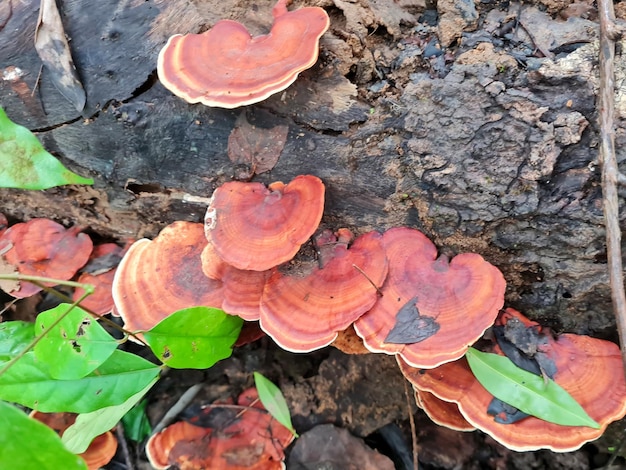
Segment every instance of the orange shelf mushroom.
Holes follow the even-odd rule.
[[[78,454],[86,463],[89,470],[96,470],[102,467],[111,461],[116,452],[118,444],[117,439],[111,431],[107,431],[94,439],[85,452]],[[76,414],[67,412],[51,413],[45,413],[37,411],[31,411],[30,416],[48,426],[62,436],[66,429],[74,423],[76,419]]]
[[[237,316],[248,321],[254,321],[260,319],[260,303],[265,283],[273,271],[272,269],[265,271],[254,271],[238,269],[224,262],[217,254],[211,242],[208,242],[201,255],[203,272],[207,277],[221,281],[223,285],[223,295],[224,299],[221,307],[226,313]]]
[[[95,288],[94,293],[86,298],[81,302],[81,306],[101,315],[109,314],[113,309],[114,305],[112,294],[112,286],[114,277],[117,267],[123,256],[125,249],[113,243],[106,243],[94,247],[88,263],[83,269],[82,273],[77,280],[78,283],[90,284]],[[72,296],[73,300],[78,300],[84,292],[82,288],[77,288]]]
[[[205,276],[202,270],[201,253],[207,243],[202,224],[189,222],[177,221],[163,229],[154,240],[142,239],[133,243],[119,265],[115,274],[112,290],[116,310],[125,322],[125,327],[131,331],[148,330],[174,312],[184,308],[196,306],[210,306],[219,308],[223,302],[222,283]]]
[[[377,286],[383,283],[388,269],[386,256],[381,242],[382,236],[377,232],[369,232],[359,237],[347,248],[354,235],[348,230],[340,229],[336,235],[329,230],[323,232],[315,239],[319,250],[321,267],[316,267],[307,275],[285,275],[277,270],[266,282],[261,301],[260,327],[281,347],[292,352],[308,352],[328,345],[334,341],[340,331],[344,330],[360,316],[372,307],[378,298]]]
[[[93,244],[89,236],[81,232],[81,228],[77,227],[66,229],[61,225],[49,219],[37,218],[24,223],[15,224],[5,231],[0,238],[0,252],[7,263],[16,267],[19,273],[23,275],[47,277],[62,280],[70,280],[80,268],[86,264],[93,249]],[[22,282],[18,288],[7,293],[17,298],[26,298],[38,292],[42,289],[32,283]],[[52,287],[55,283],[48,283]]]
[[[383,236],[383,242],[389,261],[389,274],[382,288],[382,296],[370,311],[359,318],[354,325],[355,330],[370,351],[397,354],[414,367],[432,368],[463,356],[467,350],[493,323],[504,302],[505,281],[500,271],[477,254],[469,253],[459,254],[450,261],[446,255],[438,256],[436,247],[425,235],[414,229],[401,227],[388,230]]]
[[[157,470],[169,468],[173,465],[179,468],[206,468],[226,470],[276,470],[284,468],[284,449],[294,440],[294,434],[271,417],[259,401],[257,390],[253,388],[243,392],[238,399],[237,406],[232,405],[224,407],[219,404],[210,405],[204,409],[210,412],[220,410],[220,420],[212,420],[213,427],[202,427],[183,421],[175,423],[149,439],[146,445],[146,453],[151,464]]]
[[[428,370],[421,370],[412,367],[399,357],[398,361],[402,372],[417,389],[431,393],[441,400],[456,403],[462,416],[472,425],[488,434],[503,445],[515,451],[531,451],[545,448],[558,452],[568,452],[578,449],[585,443],[600,437],[610,422],[620,419],[626,415],[626,381],[623,375],[621,355],[618,346],[611,342],[580,335],[564,334],[555,339],[546,334],[547,343],[540,346],[540,350],[553,362],[555,371],[553,379],[571,395],[600,426],[600,430],[582,426],[564,426],[552,423],[530,416],[510,424],[497,423],[487,411],[493,397],[474,377],[465,358]],[[519,317],[519,313],[507,308],[507,313]]]
[[[319,178],[309,175],[299,175],[286,185],[281,182],[274,182],[266,188],[262,183],[228,182],[217,188],[214,192],[205,217],[205,234],[220,258],[227,263],[241,270],[265,271],[293,258],[302,244],[306,242],[315,231],[320,223],[324,206],[324,185]]]
[[[453,402],[449,402],[442,400],[429,392],[415,388],[415,397],[417,405],[425,412],[432,421],[439,425],[458,431],[467,432],[476,430],[476,428],[469,423],[467,421],[460,412],[457,404]]]
[[[286,88],[294,82],[300,72],[313,66],[318,58],[319,40],[330,25],[329,17],[323,9],[318,7],[305,7],[291,12],[286,9],[291,0],[279,0],[273,8],[274,23],[269,34],[252,38],[245,25],[231,20],[220,20],[209,30],[201,34],[173,35],[159,54],[157,68],[159,78],[164,86],[175,94],[190,103],[202,103],[208,106],[234,108],[259,102]]]

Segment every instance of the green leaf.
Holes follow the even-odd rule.
[[[30,418],[24,413],[8,403],[0,402],[0,463],[0,468],[7,469],[32,470],[86,470],[87,466],[84,460],[66,449],[57,433],[42,423]]]
[[[159,377],[155,377],[148,385],[138,392],[130,397],[123,403],[119,405],[106,407],[89,413],[83,413],[78,415],[74,424],[68,427],[63,434],[62,439],[68,450],[78,454],[86,451],[93,439],[98,436],[112,429],[122,418],[148,391],[157,381]]]
[[[210,367],[220,360],[229,357],[232,352],[232,347],[239,335],[243,322],[241,318],[229,315],[219,309],[208,307],[191,307],[176,312],[164,319],[151,329],[143,334],[146,341],[156,356],[168,366],[172,368],[185,368],[204,369]]]
[[[0,322],[0,362],[5,362],[10,360],[27,347],[35,338],[34,323],[19,321]]]
[[[80,379],[68,380],[57,380],[51,377],[45,364],[37,360],[33,352],[27,353],[0,377],[0,399],[20,404],[44,412],[64,412],[86,413],[108,406],[119,405],[141,390],[157,376],[161,368],[136,355],[121,351],[116,349],[108,360],[90,374]]]
[[[281,424],[291,431],[295,437],[299,437],[292,424],[289,410],[285,399],[279,388],[273,383],[261,374],[257,372],[254,372],[254,378],[260,401],[270,414]]]
[[[145,410],[149,400],[145,399],[134,406],[121,420],[124,427],[124,434],[129,439],[136,442],[140,442],[151,434],[152,428]]]
[[[26,128],[11,122],[4,110],[0,106],[0,187],[39,190],[69,184],[94,184],[92,179],[82,177],[65,168],[57,159],[45,150],[35,135]]]
[[[39,314],[36,320],[35,329],[39,334],[60,318],[63,317],[55,326],[51,328],[34,348],[37,359],[47,365],[47,369],[52,378],[69,380],[83,377],[90,373],[109,358],[118,345],[117,341],[105,331],[103,327],[89,314],[80,308],[69,304],[61,304],[56,307]]]
[[[516,366],[511,360],[504,356],[486,353],[470,348],[466,354],[469,365],[474,375],[484,388],[495,397],[511,405],[528,414],[549,422],[569,426],[588,426],[596,429],[600,427],[598,423],[591,418],[574,398],[564,389],[551,379],[546,380],[542,377],[526,371]]]

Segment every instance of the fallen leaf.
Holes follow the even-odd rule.
[[[86,95],[72,59],[70,47],[66,37],[63,25],[56,4],[55,0],[41,0],[39,16],[35,36],[35,48],[45,67],[51,74],[52,81],[61,94],[74,105],[78,112],[83,111],[86,101]]]
[[[277,163],[285,144],[288,132],[288,126],[281,125],[270,128],[260,128],[249,123],[244,110],[237,120],[228,140],[228,156],[235,165],[243,165],[246,170],[240,179],[250,179],[253,175],[270,171]]]
[[[396,323],[385,339],[385,343],[404,344],[411,344],[421,342],[437,333],[440,327],[433,317],[423,316],[419,313],[417,306],[417,297],[413,297],[399,310],[396,316]]]

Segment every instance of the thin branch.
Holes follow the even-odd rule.
[[[619,35],[620,28],[616,25],[612,0],[598,0],[598,6],[600,22],[600,39],[599,54],[600,80],[598,102],[600,133],[600,144],[599,161],[602,173],[601,177],[603,194],[603,202],[607,244],[607,260],[613,307],[620,341],[620,346],[626,373],[626,295],[624,289],[621,243],[621,230],[619,222],[619,211],[617,186],[619,172],[615,155],[614,110],[614,74],[615,40]]]
[[[0,371],[0,376],[7,372],[12,366],[28,352],[34,348],[43,338],[65,318],[67,314],[77,306],[80,301],[85,300],[83,299],[89,295],[86,290],[85,292],[78,300],[73,303],[56,319],[28,344],[25,348],[4,364]]]
[[[123,458],[126,465],[127,470],[134,470],[134,466],[129,452],[128,445],[124,431],[124,429],[119,422],[115,428],[115,430],[117,439],[121,449]]]
[[[413,470],[418,470],[419,466],[417,442],[417,436],[412,404],[411,395],[409,392],[408,381],[404,379],[404,390],[407,403],[409,419],[410,426],[411,430],[412,444]]]
[[[73,281],[62,280],[51,278],[37,276],[33,276],[11,273],[13,274],[0,274],[0,280],[24,281],[33,283],[48,293],[55,296],[62,301],[70,304],[75,301],[66,295],[47,285],[48,284],[59,285],[83,289],[85,293],[81,298],[77,306],[102,322],[123,333],[126,337],[131,336],[139,343],[147,347],[148,345],[135,333],[128,330],[106,317],[97,313],[92,310],[81,305],[80,304],[87,296],[93,294],[95,290],[94,286],[90,284],[80,283]]]
[[[192,386],[182,394],[178,400],[167,412],[154,428],[153,427],[152,435],[157,434],[170,424],[184,409],[188,407],[195,397],[201,390],[203,386],[202,382]]]

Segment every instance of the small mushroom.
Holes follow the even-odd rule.
[[[199,426],[185,421],[175,423],[149,439],[146,445],[146,453],[153,468],[158,470],[172,467],[192,469],[206,468],[228,470],[276,470],[284,468],[284,449],[292,442],[294,435],[271,416],[259,401],[256,389],[250,389],[243,392],[238,399],[237,405],[227,404],[215,404],[202,407],[208,416],[198,417],[197,421],[205,421],[206,427]]]
[[[321,233],[316,239],[320,255],[320,267],[314,267],[308,275],[286,275],[277,270],[266,282],[261,301],[260,327],[283,348],[295,352],[308,352],[329,345],[337,336],[339,331],[344,330],[360,316],[374,305],[378,297],[377,286],[382,284],[387,274],[387,261],[381,241],[382,237],[378,232],[369,232],[357,238],[348,249],[348,243],[354,237],[348,229],[340,229],[335,236],[330,230]]]
[[[38,276],[62,280],[70,280],[80,268],[86,264],[93,249],[93,244],[89,236],[81,232],[81,228],[77,227],[66,229],[61,225],[49,219],[37,218],[24,223],[19,223],[12,226],[0,237],[0,255],[11,265],[15,266],[21,275]],[[7,293],[17,298],[26,298],[38,292],[42,289],[32,283],[21,282],[19,287]],[[55,283],[48,283],[52,287]]]
[[[323,9],[318,7],[305,7],[291,12],[286,9],[291,0],[279,0],[273,8],[274,23],[269,34],[253,38],[243,24],[230,20],[220,20],[209,30],[201,34],[173,35],[159,54],[157,68],[159,78],[164,86],[178,96],[190,103],[202,103],[208,106],[232,108],[259,102],[286,88],[294,82],[300,72],[313,66],[318,59],[319,39],[329,27],[329,17]]]
[[[116,453],[118,443],[116,438],[110,430],[93,439],[86,451],[78,455],[85,461],[89,470],[96,470],[109,463]],[[32,411],[29,416],[36,419],[52,429],[62,436],[66,429],[74,423],[76,419],[76,414],[67,412],[49,413],[45,413],[37,411]]]
[[[112,286],[114,277],[116,270],[125,250],[121,247],[113,243],[105,243],[94,247],[88,263],[82,270],[83,271],[78,278],[76,282],[93,285],[95,289],[93,294],[84,299],[81,303],[82,307],[89,309],[101,315],[109,314],[113,309],[114,305],[112,294]],[[82,296],[84,292],[82,288],[77,288],[72,296],[73,300],[77,300]]]
[[[600,430],[583,426],[564,426],[544,421],[533,416],[508,424],[496,422],[488,410],[494,397],[477,381],[464,358],[427,370],[420,370],[412,367],[400,358],[398,361],[402,372],[417,390],[433,393],[439,399],[457,404],[460,412],[470,424],[492,436],[495,440],[512,450],[527,451],[545,448],[558,452],[569,452],[577,449],[584,444],[601,436],[610,422],[620,419],[626,415],[626,387],[619,348],[614,343],[581,335],[563,334],[555,339],[549,336],[548,344],[540,348],[555,365],[554,380],[570,394],[600,426]],[[507,309],[508,314],[520,315],[511,309]]]
[[[436,246],[424,235],[415,229],[400,227],[388,230],[383,236],[383,242],[389,261],[389,273],[382,289],[382,296],[370,311],[359,318],[354,325],[356,331],[370,351],[397,354],[414,367],[432,368],[463,356],[467,350],[493,323],[504,302],[505,281],[500,271],[477,254],[471,253],[459,254],[450,260],[444,255],[438,256]]]
[[[415,388],[415,397],[417,405],[426,413],[431,420],[435,423],[453,430],[465,432],[474,431],[476,428],[469,423],[467,421],[460,412],[457,404],[453,402],[448,402],[440,399],[432,393]]]
[[[205,233],[220,258],[227,263],[241,270],[266,271],[293,258],[302,244],[306,242],[319,226],[324,206],[324,186],[319,178],[309,175],[296,176],[287,186],[281,182],[274,182],[266,188],[262,183],[227,182],[214,191],[205,219]]]
[[[124,321],[126,328],[131,331],[146,331],[171,314],[181,309],[196,306],[210,306],[219,308],[223,300],[221,281],[216,281],[205,276],[202,270],[201,253],[207,242],[205,238],[202,224],[181,221],[177,221],[163,229],[154,240],[142,239],[133,243],[119,265],[115,274],[112,289],[116,310]]]

